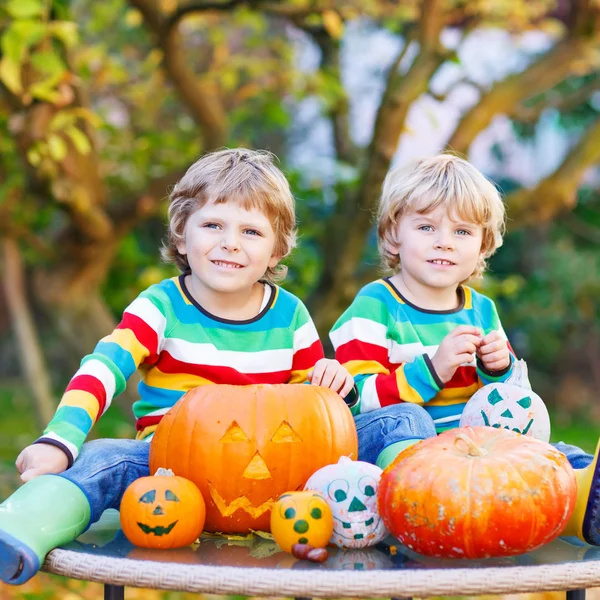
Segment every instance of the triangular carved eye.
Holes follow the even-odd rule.
[[[298,434],[291,427],[287,421],[283,421],[271,439],[272,442],[277,443],[295,443],[303,441]]]
[[[250,441],[248,437],[236,421],[233,421],[230,425],[228,429],[225,433],[220,440],[221,443],[228,443],[245,442]]]
[[[501,395],[500,394],[497,389],[494,389],[489,393],[488,398],[488,402],[492,405],[494,405],[498,403],[503,400]]]
[[[531,406],[532,402],[531,397],[527,396],[517,401],[517,405],[518,403],[522,408],[527,409]]]

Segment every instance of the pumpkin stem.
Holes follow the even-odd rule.
[[[174,476],[174,472],[170,469],[166,469],[161,467],[155,472],[155,476]]]
[[[484,448],[479,447],[470,437],[462,433],[458,433],[455,438],[455,445],[458,445],[458,441],[464,441],[468,448],[468,456],[484,456],[488,454],[488,451]]]

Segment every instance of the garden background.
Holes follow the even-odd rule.
[[[465,155],[499,185],[508,206],[507,236],[486,277],[475,285],[494,298],[514,349],[527,361],[534,390],[543,397],[552,414],[553,436],[593,451],[600,429],[600,257],[600,2],[592,0],[190,0],[2,0],[0,8],[0,498],[18,485],[13,463],[19,451],[38,436],[80,360],[116,323],[122,310],[142,289],[176,272],[160,262],[158,250],[165,233],[167,190],[202,152],[226,146],[266,148],[277,154],[295,192],[301,237],[299,249],[292,255],[286,287],[306,300],[324,340],[330,326],[363,284],[380,276],[371,221],[382,181],[389,166],[446,149]],[[0,586],[0,597],[99,597],[99,588],[42,575],[23,591]],[[129,437],[133,432],[130,407],[136,393],[134,382],[94,429],[94,436]]]

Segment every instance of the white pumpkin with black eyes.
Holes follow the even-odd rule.
[[[325,466],[314,473],[306,483],[305,489],[320,492],[325,498],[331,509],[333,516],[333,532],[330,542],[339,547],[360,548],[376,544],[389,534],[377,511],[377,490],[382,470],[376,466],[362,461],[353,461],[347,457],[341,457],[336,464]]]
[[[487,426],[507,429],[548,442],[550,438],[550,419],[546,406],[540,397],[532,391],[527,376],[526,361],[520,360],[515,362],[513,369],[513,375],[504,383],[495,383],[484,386],[473,395],[466,404],[460,419],[460,426]]]

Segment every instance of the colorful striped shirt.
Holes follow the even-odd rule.
[[[512,369],[513,360],[511,354],[511,365],[503,371],[493,373],[486,371],[481,363],[475,362],[460,366],[451,380],[443,384],[435,372],[431,361],[444,337],[459,325],[472,325],[481,329],[484,335],[498,329],[506,339],[493,301],[467,286],[457,288],[460,301],[457,309],[446,311],[434,311],[422,309],[410,303],[395,287],[388,278],[367,284],[358,294],[351,305],[337,321],[329,335],[336,352],[336,357],[354,377],[360,396],[359,403],[351,409],[354,414],[364,413],[399,402],[409,402],[423,405],[435,422],[438,432],[457,426],[465,404],[475,391],[486,384],[507,379]]]
[[[272,286],[269,300],[256,317],[245,321],[232,321],[218,318],[204,310],[192,297],[185,284],[184,277],[179,276],[152,286],[140,294],[125,310],[121,322],[113,332],[99,342],[92,353],[84,358],[79,369],[69,383],[55,414],[42,436],[36,441],[56,445],[66,452],[71,461],[75,460],[92,426],[109,407],[113,398],[123,391],[130,376],[139,368],[142,379],[138,387],[140,398],[133,406],[139,440],[152,434],[163,415],[190,389],[204,384],[251,384],[302,383],[307,380],[307,373],[324,354],[315,326],[305,306],[297,297],[277,286]]]

